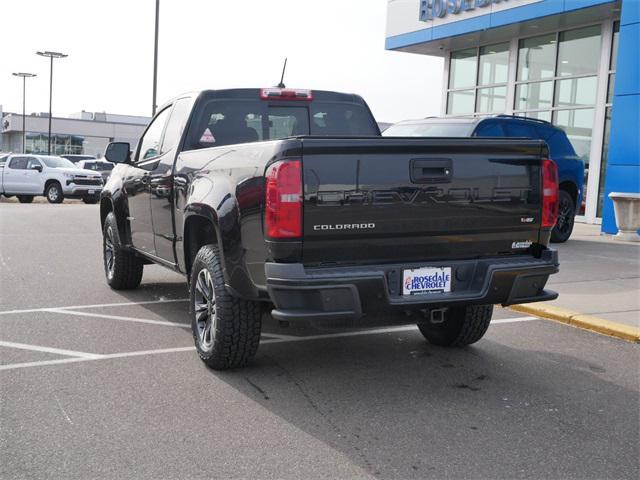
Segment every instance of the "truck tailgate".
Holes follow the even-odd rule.
[[[486,257],[526,252],[529,245],[538,241],[541,218],[541,159],[548,157],[546,144],[538,140],[422,138],[328,138],[308,137],[302,139],[304,198],[304,217],[303,260],[304,264],[379,263],[387,261],[420,261]]]

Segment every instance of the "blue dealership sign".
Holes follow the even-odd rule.
[[[437,18],[444,18],[449,14],[457,15],[463,12],[471,11],[477,8],[483,8],[499,3],[507,2],[510,0],[422,0],[420,3],[420,20],[425,22]]]

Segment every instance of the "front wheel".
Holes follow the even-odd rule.
[[[424,322],[418,324],[419,329],[424,336],[430,343],[442,346],[461,347],[472,344],[480,340],[484,335],[488,328],[492,317],[493,305],[471,305],[473,306],[451,307],[445,312],[444,320],[438,323]]]
[[[575,203],[571,195],[566,190],[559,190],[559,208],[558,219],[551,233],[551,242],[558,243],[563,243],[567,241],[571,235],[574,226],[575,212]]]
[[[217,246],[213,245],[205,245],[199,249],[193,264],[190,281],[190,306],[192,321],[192,331],[197,352],[202,360],[211,368],[220,370],[243,366],[255,356],[259,345],[261,330],[261,308],[258,302],[244,300],[233,296],[225,289],[223,271]]]
[[[58,182],[52,182],[47,185],[45,191],[45,195],[49,203],[53,204],[57,204],[62,203],[64,198],[61,186]]]
[[[21,203],[32,203],[34,198],[34,196],[28,195],[18,195],[17,198],[20,204]]]

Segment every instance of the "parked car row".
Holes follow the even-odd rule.
[[[543,140],[549,148],[549,157],[557,164],[559,175],[559,216],[551,236],[551,242],[566,242],[572,233],[575,216],[582,202],[584,183],[584,162],[576,153],[564,130],[546,121],[510,115],[498,115],[486,117],[448,117],[444,118],[432,117],[424,119],[401,121],[387,128],[381,135],[389,137],[495,137],[523,138]]]
[[[81,160],[86,163],[75,164],[71,161],[60,156],[37,155],[31,154],[8,154],[0,157],[0,194],[6,197],[16,196],[20,203],[31,203],[35,196],[45,196],[50,203],[60,203],[66,198],[81,198],[85,203],[92,204],[98,202],[100,193],[108,175],[104,176],[105,172],[110,172],[113,167],[111,163],[94,159],[93,161]]]

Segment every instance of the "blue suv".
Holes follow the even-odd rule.
[[[404,137],[516,137],[544,140],[548,145],[551,159],[558,165],[560,187],[559,216],[551,236],[551,242],[566,242],[572,233],[575,216],[582,202],[584,182],[584,162],[576,153],[564,130],[546,121],[509,115],[497,115],[499,116],[474,118],[468,117],[431,117],[424,119],[402,121],[391,126],[382,133],[383,136]]]

